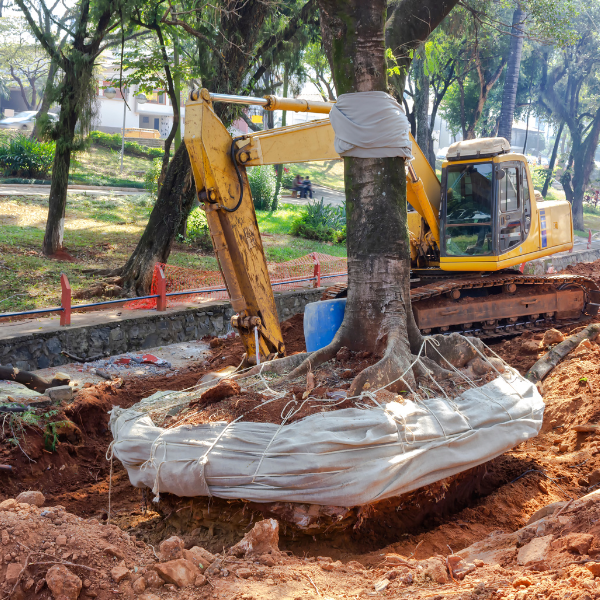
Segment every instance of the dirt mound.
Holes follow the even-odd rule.
[[[588,277],[592,279],[597,283],[600,283],[600,260],[588,263],[581,263],[573,265],[570,265],[563,270],[560,274],[567,274],[580,275]]]

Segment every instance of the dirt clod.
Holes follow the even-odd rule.
[[[279,554],[279,523],[274,519],[265,519],[255,525],[249,533],[237,544],[231,548],[230,552],[235,556],[241,557],[242,556],[247,557],[268,554]]]
[[[184,543],[182,539],[176,536],[172,536],[160,543],[159,550],[159,556],[162,561],[168,561],[178,559],[183,557]]]
[[[80,578],[63,565],[53,565],[46,574],[45,580],[55,599],[61,598],[63,600],[77,600],[82,587],[82,582]]]
[[[202,406],[213,404],[230,397],[239,395],[241,390],[239,384],[232,380],[224,379],[215,386],[205,391],[198,400],[192,403],[191,406],[199,405]]]
[[[17,496],[16,501],[17,503],[21,503],[34,505],[40,507],[44,505],[45,499],[44,495],[38,491],[26,491],[28,492],[23,492]]]

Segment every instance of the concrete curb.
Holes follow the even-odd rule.
[[[133,311],[121,309],[73,314],[71,327],[60,327],[58,318],[37,319],[7,324],[0,327],[0,365],[17,367],[22,370],[35,370],[62,365],[72,362],[60,353],[66,351],[79,357],[86,358],[101,355],[109,356],[182,342],[200,339],[205,336],[222,336],[231,331],[230,319],[234,312],[229,301],[211,301],[200,304],[169,309],[165,312],[150,310]],[[306,304],[319,300],[325,288],[304,288],[275,294],[275,299],[280,320],[285,320],[298,313],[303,313]]]

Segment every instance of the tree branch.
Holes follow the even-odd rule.
[[[260,66],[251,78],[242,94],[247,93],[253,89],[256,82],[263,76],[266,71],[273,63],[273,59],[283,48],[286,42],[292,39],[302,24],[306,23],[317,8],[317,0],[308,0],[296,16],[289,21],[285,29],[281,32],[272,35],[270,38],[260,45],[255,54],[255,59],[259,59],[272,50],[271,55],[265,58]]]

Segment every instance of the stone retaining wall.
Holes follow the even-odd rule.
[[[526,263],[524,274],[540,276],[546,274],[551,265],[557,273],[565,269],[567,266],[582,263],[593,262],[600,259],[600,249],[590,249],[570,253],[564,252],[557,255],[553,255]]]
[[[108,324],[87,326],[74,326],[62,328],[58,331],[43,332],[0,340],[0,365],[16,367],[23,370],[33,370],[62,365],[71,361],[59,353],[66,351],[79,357],[86,358],[103,354],[109,356],[126,352],[143,350],[173,343],[195,340],[207,336],[223,336],[231,330],[230,319],[233,313],[230,303],[225,301],[215,301],[196,308],[188,308],[166,314],[158,312],[149,316],[137,316],[134,310],[120,321]],[[306,304],[319,300],[324,288],[288,291],[275,295],[280,320],[285,320],[298,313],[302,313]]]

